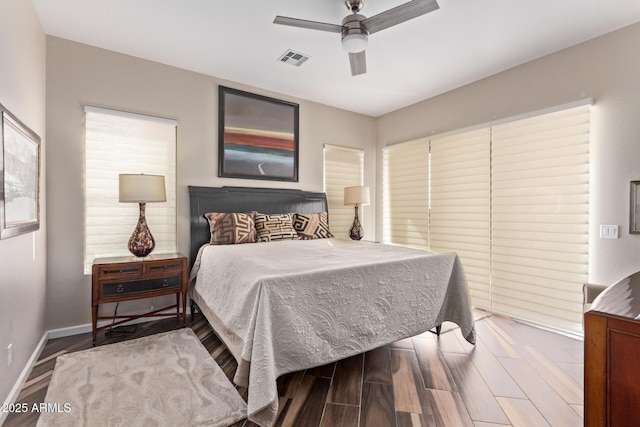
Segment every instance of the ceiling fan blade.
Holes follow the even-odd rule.
[[[433,11],[440,8],[436,0],[413,0],[363,20],[362,23],[370,34],[374,33]]]
[[[273,22],[275,24],[284,25],[303,28],[324,31],[338,33],[342,33],[342,26],[340,25],[319,22],[287,17],[280,16],[276,16]]]
[[[349,58],[352,76],[354,76],[366,73],[366,57],[364,49],[363,51],[354,53],[349,53]]]

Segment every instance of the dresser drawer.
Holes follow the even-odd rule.
[[[175,292],[180,289],[181,283],[181,276],[179,275],[167,277],[141,280],[102,283],[100,287],[101,289],[101,296],[106,298],[114,296],[125,295],[129,295],[151,291],[159,291],[165,289],[169,291]]]

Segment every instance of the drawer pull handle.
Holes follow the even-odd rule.
[[[117,292],[119,293],[123,293],[124,292],[124,288],[122,284],[119,284],[117,288]]]
[[[165,279],[164,281],[163,279],[162,286],[164,287],[168,287],[169,285],[168,281]]]
[[[128,274],[134,274],[138,273],[139,269],[136,267],[132,267],[134,268],[126,268],[118,269],[104,270],[102,271],[106,274],[117,274],[121,273]]]
[[[180,267],[180,264],[166,264],[168,265],[150,266],[150,270],[164,270],[178,268]]]

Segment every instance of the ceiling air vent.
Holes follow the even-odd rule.
[[[283,54],[278,58],[278,61],[282,62],[299,67],[301,65],[310,58],[310,56],[299,52],[294,51],[290,49]]]

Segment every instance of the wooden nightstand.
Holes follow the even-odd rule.
[[[92,268],[92,323],[93,343],[95,344],[97,332],[104,329],[143,317],[158,316],[173,316],[173,313],[159,313],[168,309],[176,308],[176,316],[180,317],[180,306],[182,306],[182,312],[183,326],[186,325],[186,296],[188,283],[187,274],[187,258],[179,253],[151,255],[141,260],[136,259],[131,256],[123,257],[99,258],[94,261]],[[99,304],[162,296],[176,293],[176,304],[138,315],[98,316]],[[97,328],[97,321],[105,319],[119,320]]]

